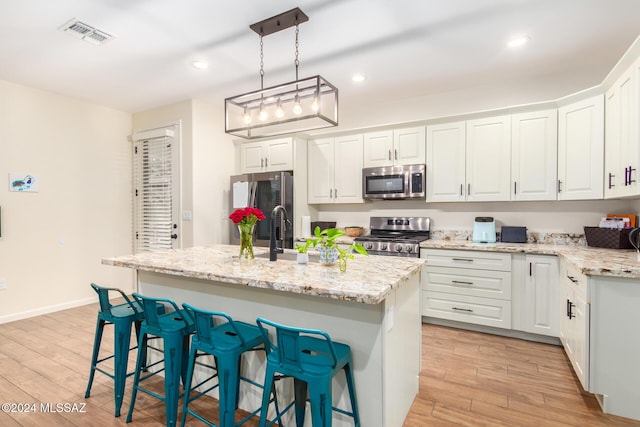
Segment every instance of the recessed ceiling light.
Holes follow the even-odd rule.
[[[518,47],[523,45],[529,42],[530,38],[527,36],[519,36],[510,40],[507,44],[508,47]]]
[[[206,61],[201,61],[197,60],[199,61],[193,61],[192,64],[193,67],[200,70],[204,70],[208,68],[208,63],[204,62]]]
[[[354,74],[352,77],[352,81],[357,83],[365,81],[368,78],[364,75],[360,74]]]

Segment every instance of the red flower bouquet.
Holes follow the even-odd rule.
[[[244,207],[246,208],[237,209],[228,216],[236,226],[237,224],[240,235],[240,251],[239,258],[252,259],[254,258],[252,237],[255,224],[259,221],[264,220],[265,216],[260,209],[251,207]]]
[[[255,225],[256,222],[265,219],[265,216],[261,210],[257,208],[249,207],[237,209],[228,216],[235,224],[251,224]]]

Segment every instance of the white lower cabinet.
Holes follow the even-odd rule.
[[[566,353],[583,388],[590,391],[589,382],[590,331],[589,327],[590,319],[590,306],[587,301],[587,288],[588,284],[587,277],[580,272],[574,267],[563,261],[561,263],[559,276],[561,291],[561,296],[558,306],[558,310],[561,314],[560,330],[559,335]]]
[[[487,251],[436,249],[421,248],[420,256],[428,261],[422,275],[422,316],[548,336],[559,337],[576,375],[585,391],[595,394],[604,412],[633,419],[640,420],[640,368],[640,340],[636,331],[640,321],[640,280],[618,277],[586,276],[579,268],[562,257],[518,253],[512,254]]]
[[[422,276],[423,296],[423,316],[464,322],[507,329],[511,329],[511,255],[503,253],[430,249],[421,249],[421,258],[427,258],[428,263]]]
[[[516,330],[549,336],[558,337],[560,328],[560,314],[556,307],[560,296],[558,281],[559,268],[557,256],[513,254],[513,265],[512,328]]]

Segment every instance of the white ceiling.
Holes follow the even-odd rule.
[[[259,39],[249,25],[298,6],[311,18],[300,26],[300,78],[320,74],[339,88],[341,102],[364,105],[382,97],[386,102],[482,87],[517,87],[547,101],[600,83],[640,33],[640,0],[309,0],[303,1],[267,0],[0,0],[0,79],[51,91],[133,113],[194,97],[222,106],[224,98],[259,88]],[[265,87],[294,79],[294,32],[292,28],[264,38]],[[57,29],[73,17],[116,36],[103,46],[94,46]],[[510,36],[528,34],[532,42],[512,51],[505,46]],[[357,86],[349,80],[356,71],[369,76],[367,81]],[[208,71],[196,70],[190,65],[195,58],[208,61]]]

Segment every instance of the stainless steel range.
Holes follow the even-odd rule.
[[[429,239],[430,227],[430,218],[426,217],[370,217],[370,235],[358,237],[355,241],[363,245],[370,255],[400,256],[405,257],[419,257],[419,246],[420,242]]]

